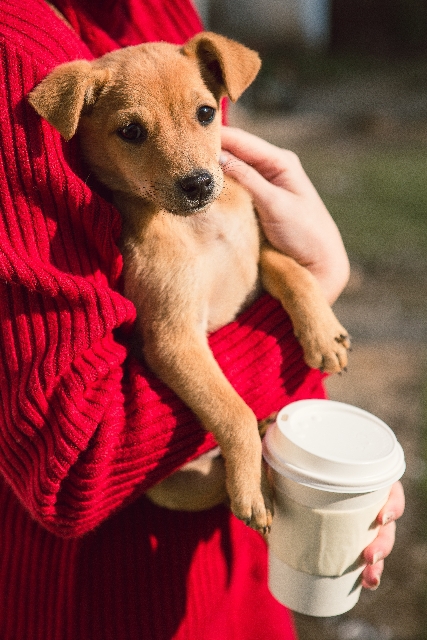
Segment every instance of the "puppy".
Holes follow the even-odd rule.
[[[220,104],[225,94],[234,102],[255,78],[260,66],[259,55],[240,44],[208,31],[195,36],[182,47],[158,42],[117,50],[91,62],[82,59],[59,66],[32,91],[28,99],[37,112],[57,129],[67,141],[78,133],[81,149],[90,168],[111,192],[123,219],[121,246],[124,259],[124,293],[136,304],[140,354],[156,374],[179,395],[216,439],[225,460],[227,491],[233,513],[256,529],[268,531],[273,510],[262,476],[261,444],[255,415],[229,384],[208,347],[207,334],[227,324],[259,295],[262,287],[281,302],[290,316],[308,365],[330,372],[340,371],[347,363],[348,337],[324,298],[314,277],[294,260],[274,250],[262,236],[249,194],[223,173],[219,164],[221,119]]]

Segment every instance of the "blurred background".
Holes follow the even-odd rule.
[[[225,0],[198,0],[197,5],[208,28],[235,38],[261,52],[263,67],[257,80],[237,105],[230,107],[229,123],[247,129],[278,145],[295,150],[341,230],[351,260],[352,274],[348,287],[335,306],[336,313],[354,338],[348,374],[328,380],[330,398],[353,403],[378,415],[392,427],[405,450],[408,468],[403,480],[407,499],[407,510],[399,523],[395,550],[388,560],[379,590],[363,593],[358,605],[348,614],[327,620],[296,616],[300,640],[427,640],[427,190],[427,0]]]

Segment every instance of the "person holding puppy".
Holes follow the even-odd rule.
[[[295,636],[289,613],[271,597],[267,589],[265,544],[261,537],[232,516],[222,503],[203,511],[172,511],[153,504],[144,494],[196,457],[211,450],[216,444],[199,426],[190,412],[145,366],[130,355],[131,328],[136,316],[132,304],[121,295],[121,257],[117,248],[121,219],[107,198],[88,186],[88,176],[75,143],[62,144],[55,130],[38,119],[26,101],[27,94],[55,66],[69,60],[96,57],[121,46],[162,39],[180,44],[202,28],[188,0],[176,2],[56,0],[54,10],[43,0],[0,0],[0,23],[2,54],[2,139],[0,245],[1,334],[0,507],[2,526],[0,633],[2,640],[208,639],[289,639]],[[224,149],[243,160],[225,158],[223,167],[252,191],[267,236],[317,275],[330,302],[340,293],[348,277],[348,261],[339,235],[318,196],[294,157],[242,132],[224,129]],[[227,375],[261,420],[291,400],[323,396],[322,375],[305,367],[288,319],[275,301],[265,296],[232,323],[211,336],[211,346]],[[393,543],[394,525],[389,523],[364,554],[370,565],[364,572],[365,587],[377,586],[383,562]],[[383,521],[397,518],[404,509],[399,484],[379,517]],[[212,505],[223,500],[222,464],[217,460]],[[211,487],[213,475],[207,473],[204,482]]]

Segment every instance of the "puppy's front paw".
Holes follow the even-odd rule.
[[[330,308],[330,313],[307,326],[300,328],[298,337],[304,352],[304,358],[306,362],[310,367],[319,369],[323,372],[332,373],[339,373],[346,368],[348,361],[348,351],[351,345],[348,333],[345,329],[338,321]]]
[[[273,514],[273,506],[270,487],[267,480],[264,476],[264,472],[261,482],[251,483],[249,478],[246,478],[242,486],[238,486],[234,483],[229,483],[228,488],[231,509],[235,516],[246,523],[250,527],[265,534],[269,533],[272,522]],[[229,485],[234,484],[234,486]]]

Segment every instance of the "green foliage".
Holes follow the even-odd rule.
[[[340,228],[349,254],[362,262],[387,266],[406,263],[408,267],[422,268],[427,265],[427,151],[425,147],[399,144],[385,147],[365,144],[361,147],[335,148],[329,151],[312,149],[306,149],[300,154],[303,164]]]

